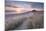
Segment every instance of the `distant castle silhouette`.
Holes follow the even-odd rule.
[[[30,11],[22,13],[23,14],[27,14],[32,12],[36,12],[36,10],[31,10],[33,11]]]
[[[36,12],[36,10],[32,10],[32,12]]]

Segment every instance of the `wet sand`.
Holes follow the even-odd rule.
[[[38,29],[43,28],[44,24],[44,16],[43,12],[32,12],[28,13],[22,14],[15,15],[17,14],[13,14],[5,15],[5,30],[19,30],[32,29]]]

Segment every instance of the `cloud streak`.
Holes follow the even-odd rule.
[[[20,13],[28,11],[32,11],[34,9],[38,11],[40,11],[44,9],[43,6],[44,8],[44,4],[43,3],[35,2],[31,2],[19,1],[6,1],[6,5],[5,3],[6,7],[6,10],[11,10],[12,12],[12,10],[18,13]]]

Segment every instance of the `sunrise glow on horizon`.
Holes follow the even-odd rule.
[[[43,8],[44,4],[42,3],[37,3],[39,2],[35,3],[37,2],[32,3],[34,2],[30,2],[18,1],[6,1],[6,9],[4,10],[13,11],[16,13],[21,13],[29,11],[32,11],[34,9],[38,11],[43,11]]]

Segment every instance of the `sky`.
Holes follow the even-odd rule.
[[[44,0],[9,0],[10,1],[29,1],[40,2],[44,2]],[[8,0],[7,0],[7,1],[8,1]]]
[[[32,11],[33,9],[38,10],[40,11],[44,9],[44,3],[38,2],[33,2],[21,1],[12,0],[8,0],[5,2],[6,10],[11,10],[12,12],[12,10],[18,13],[25,11],[24,12],[26,11],[24,10],[28,11]]]

